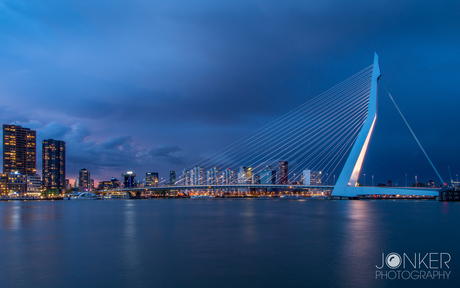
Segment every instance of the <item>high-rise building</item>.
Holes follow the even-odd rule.
[[[260,184],[274,184],[272,180],[273,171],[271,167],[272,166],[266,166],[260,173]],[[276,171],[275,172],[276,174]]]
[[[229,168],[222,171],[222,184],[233,184],[234,182],[234,171],[231,169]]]
[[[170,171],[169,181],[169,185],[171,186],[175,186],[176,184],[176,171]]]
[[[259,173],[253,173],[252,176],[252,184],[261,184],[260,175]]]
[[[158,173],[154,172],[147,172],[146,175],[146,186],[153,187],[158,187]]]
[[[203,175],[203,168],[200,166],[196,166],[191,170],[190,171],[190,185],[200,185],[204,184]]]
[[[131,171],[126,172],[128,173],[123,173],[120,175],[124,178],[123,179],[124,188],[132,188],[136,187],[136,184],[134,178],[137,176]]]
[[[59,193],[66,189],[66,185],[65,181],[66,171],[65,167],[66,165],[66,146],[64,141],[54,140],[52,139],[42,140],[42,173],[43,185],[46,190],[55,190],[59,191]]]
[[[320,171],[314,171],[307,169],[306,168],[303,172],[302,178],[303,180],[303,185],[321,185],[322,172]]]
[[[115,189],[119,188],[120,186],[120,181],[117,179],[113,177],[111,179],[112,184],[112,188]]]
[[[207,171],[206,184],[209,185],[214,185],[219,184],[218,181],[218,169],[215,167],[214,167]]]
[[[7,125],[3,124],[3,172],[8,173],[17,171],[24,175],[36,175],[36,131],[16,125]]]
[[[185,169],[183,169],[182,174],[182,180],[181,178],[182,185],[186,186],[190,185],[190,171],[189,171]]]
[[[282,185],[287,185],[288,183],[288,161],[280,161],[279,164],[279,184]]]
[[[238,175],[238,184],[251,184],[252,176],[252,167],[247,167],[241,166]]]
[[[91,181],[90,172],[85,168],[84,168],[79,171],[79,177],[78,182],[79,186],[79,191],[90,191],[91,189]]]
[[[8,174],[4,173],[0,174],[0,196],[3,196],[8,194],[8,188],[7,190],[8,184]]]

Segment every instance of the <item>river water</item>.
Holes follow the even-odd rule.
[[[158,199],[154,200],[58,201],[0,202],[0,287],[435,287],[458,287],[460,278],[460,203],[410,200],[371,200],[342,201],[235,199]],[[448,264],[449,279],[376,279],[376,265],[381,266],[382,256],[392,252],[411,255],[415,253],[449,253],[451,260]]]

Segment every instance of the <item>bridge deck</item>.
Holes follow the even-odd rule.
[[[123,189],[104,191],[105,193],[110,192],[146,191],[147,190],[151,191],[164,190],[197,190],[220,189],[224,190],[233,189],[321,189],[323,190],[334,189],[334,185],[280,185],[272,184],[274,185],[260,184],[230,184],[226,185],[220,184],[222,185],[199,185],[177,186],[144,187]],[[405,195],[437,195],[441,188],[408,187],[380,187],[366,186],[364,187],[347,187],[349,188],[358,189],[356,190],[357,195],[398,195],[396,194]]]

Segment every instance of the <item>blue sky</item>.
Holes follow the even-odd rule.
[[[206,155],[251,132],[331,87],[372,63],[374,50],[379,54],[383,80],[444,178],[448,178],[447,166],[451,165],[452,173],[460,173],[458,114],[460,85],[460,58],[458,54],[460,46],[460,3],[452,1],[132,1],[0,1],[0,120],[4,123],[17,123],[37,130],[39,140],[49,138],[67,141],[67,177],[74,180],[80,168],[89,168],[95,180],[105,180],[131,169],[140,175],[148,171],[159,172],[162,177],[167,176],[170,169],[180,171]],[[417,175],[424,181],[437,178],[391,104],[380,88],[379,118],[362,173],[376,176],[376,182],[403,181],[404,174]],[[41,170],[39,159],[36,167]]]

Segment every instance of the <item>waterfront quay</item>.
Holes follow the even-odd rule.
[[[137,189],[109,191],[79,192],[55,195],[39,196],[17,195],[1,196],[0,201],[41,201],[70,200],[76,198],[83,193],[93,195],[92,200],[105,200],[154,199],[209,199],[213,198],[222,199],[250,198],[271,199],[299,199],[334,200],[408,200],[428,200],[451,201],[459,201],[459,197],[448,197],[442,196],[449,192],[440,192],[440,196],[418,195],[397,195],[393,194],[381,195],[360,195],[355,197],[345,198],[334,197],[331,193],[331,189],[290,189],[286,190],[272,189],[268,190],[260,189],[240,189],[232,190],[210,189],[173,189],[166,187],[159,188],[154,190],[148,189]]]
[[[83,192],[77,192],[64,194],[40,196],[32,195],[17,195],[1,196],[0,201],[43,201],[68,200],[76,198],[83,193],[93,195],[93,200],[111,200],[115,199],[119,200],[138,199],[202,199],[213,198],[224,199],[247,198],[274,199],[309,199],[332,200],[408,200],[428,200],[451,201],[459,201],[458,191],[440,191],[439,196],[421,195],[399,195],[395,194],[379,195],[359,195],[355,197],[342,198],[331,195],[332,190],[328,187],[323,189],[296,189],[291,186],[290,189],[215,189],[180,189],[181,187],[155,187],[155,190],[149,189],[133,189],[105,191]]]

